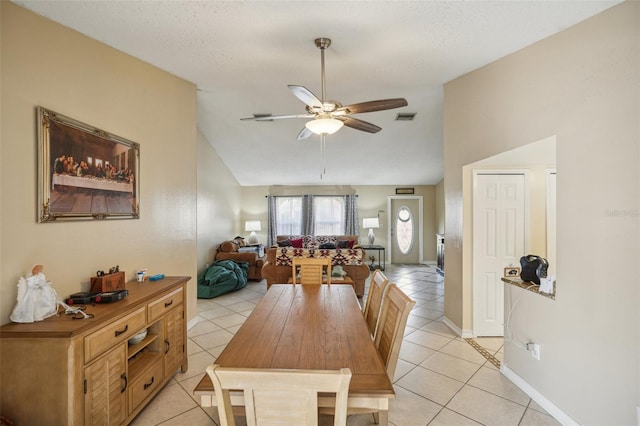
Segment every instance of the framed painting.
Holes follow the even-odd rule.
[[[105,219],[138,219],[140,214],[140,148],[139,144],[42,107],[37,107],[38,155],[38,222],[47,222],[68,220]]]
[[[519,278],[521,269],[520,267],[505,267],[504,270],[504,277],[517,278]]]

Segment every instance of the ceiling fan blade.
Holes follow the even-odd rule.
[[[307,128],[305,126],[299,133],[297,137],[297,140],[301,140],[309,138],[313,133]]]
[[[345,106],[337,110],[334,114],[339,112],[346,111],[345,114],[356,114],[361,113],[378,111],[392,109],[407,106],[408,104],[405,98],[393,98],[392,99],[388,99],[364,102]]]
[[[280,119],[299,118],[312,118],[315,116],[312,114],[300,114],[296,115],[260,115],[252,117],[243,118],[239,119],[243,121],[249,120],[258,121],[271,121]]]
[[[337,116],[336,119],[343,121],[344,125],[352,128],[370,133],[376,133],[383,129],[381,127],[365,121],[351,117],[341,116]]]
[[[322,108],[322,104],[321,100],[317,98],[314,94],[303,86],[293,85],[288,85],[289,90],[300,100],[307,105],[318,108]]]

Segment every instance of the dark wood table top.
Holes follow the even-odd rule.
[[[349,392],[353,396],[394,398],[394,391],[384,365],[372,341],[353,288],[346,285],[309,285],[273,284],[217,359],[215,363],[225,367],[248,368],[325,369],[350,368],[352,373]],[[206,372],[193,392],[213,393],[213,386]]]

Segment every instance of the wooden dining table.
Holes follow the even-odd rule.
[[[395,397],[393,387],[379,354],[373,343],[353,288],[347,285],[308,285],[274,284],[269,289],[214,363],[220,366],[238,368],[315,369],[335,370],[347,367],[353,372],[349,388],[348,407],[351,413],[360,409],[379,411],[379,424],[388,425],[388,400]],[[206,372],[194,390],[194,394],[200,396],[202,406],[216,406],[213,384]],[[329,395],[319,395],[318,407],[334,407],[336,398]],[[232,393],[232,403],[235,407],[244,405],[242,393]]]

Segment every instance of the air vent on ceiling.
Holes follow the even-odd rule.
[[[254,113],[253,116],[257,119],[261,119],[258,121],[273,121],[273,119],[267,119],[267,117],[271,117],[273,115],[271,114],[258,114]]]
[[[397,113],[395,121],[412,121],[414,118],[416,114],[417,113]]]

